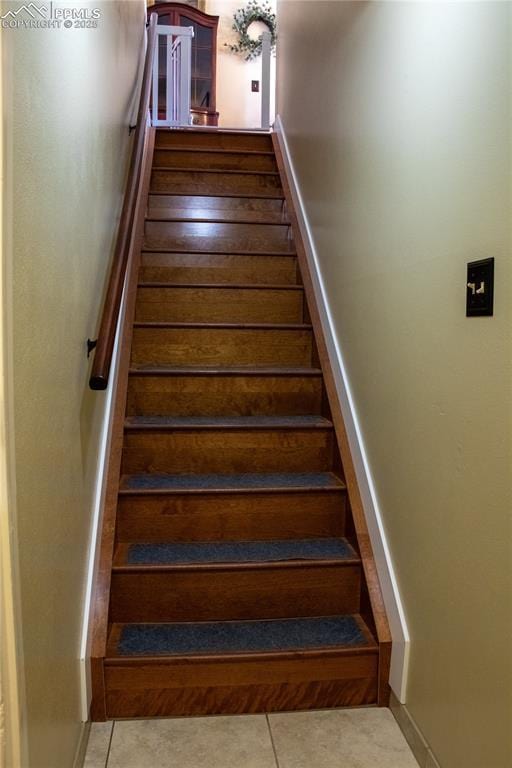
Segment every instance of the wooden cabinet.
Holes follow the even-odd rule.
[[[151,13],[157,13],[159,18],[158,23],[164,25],[194,27],[194,36],[192,42],[191,112],[193,125],[217,126],[219,114],[216,110],[216,59],[218,16],[211,16],[183,3],[158,3],[148,8],[148,18]],[[159,44],[165,45],[163,38]]]

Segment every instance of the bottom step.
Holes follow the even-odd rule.
[[[108,718],[180,716],[251,713],[377,704],[379,649],[360,615],[346,615],[314,618],[280,620],[154,624],[114,624],[111,629],[108,656],[105,660],[106,712]]]
[[[374,646],[371,636],[359,617],[352,615],[292,619],[212,622],[189,622],[154,624],[136,624],[116,625],[120,635],[117,644],[117,654],[122,656],[131,655],[159,656],[164,655],[193,655],[205,653],[251,653],[310,650],[323,648],[366,647]]]

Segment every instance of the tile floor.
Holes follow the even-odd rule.
[[[361,708],[264,715],[256,715],[121,721],[92,724],[84,768],[419,768],[389,709],[380,708]]]

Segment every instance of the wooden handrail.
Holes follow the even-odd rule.
[[[133,149],[130,162],[119,227],[96,345],[94,361],[89,382],[90,389],[103,390],[107,388],[126,272],[128,256],[133,227],[136,197],[141,175],[141,168],[150,97],[152,68],[156,45],[158,16],[154,12],[149,19],[148,38]]]

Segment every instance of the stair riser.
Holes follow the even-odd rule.
[[[233,134],[209,132],[181,132],[156,130],[155,148],[163,147],[178,148],[184,147],[199,148],[210,148],[234,150],[273,151],[272,141],[269,134]]]
[[[146,221],[144,246],[146,250],[157,249],[226,252],[250,251],[259,252],[284,252],[295,250],[288,225],[225,223],[185,222]]]
[[[288,330],[216,329],[204,328],[200,329],[136,327],[133,335],[132,360],[133,364],[227,365],[311,366],[312,357],[312,335],[310,330]]]
[[[258,223],[220,223],[188,221],[184,222],[153,221],[149,220],[145,223],[146,240],[164,240],[168,238],[173,239],[183,237],[205,238],[203,237],[240,239],[242,240],[246,237],[251,240],[276,243],[288,242],[289,225],[285,223],[274,224]]]
[[[158,664],[148,664],[141,660],[136,666],[118,664],[105,667],[107,698],[107,718],[186,716],[257,713],[368,705],[377,704],[378,655],[369,651],[351,657],[302,658],[279,660],[243,660],[218,663],[199,659],[192,664],[177,661]]]
[[[217,195],[221,193],[238,194],[273,195],[277,197],[282,197],[281,184],[278,175],[264,175],[245,173],[204,173],[200,171],[160,171],[152,170],[150,192],[163,192],[187,195],[193,194],[206,195]]]
[[[239,170],[277,171],[277,164],[273,155],[259,154],[243,154],[224,152],[219,153],[206,151],[164,150],[156,148],[154,153],[153,166],[158,167]]]
[[[177,474],[184,473],[218,473],[222,474],[258,472],[313,472],[330,470],[333,462],[333,434],[331,430],[219,430],[209,429],[204,430],[162,431],[157,430],[139,431],[132,430],[125,432],[122,463],[122,473],[127,474],[153,472]]]
[[[344,492],[306,492],[308,493],[184,494],[145,496],[121,496],[119,500],[117,524],[117,538],[119,542],[218,541],[235,541],[335,537],[344,536],[344,528],[346,498]]]
[[[303,294],[300,290],[257,289],[169,288],[139,287],[137,297],[136,320],[143,321],[186,322],[269,323],[303,323]]]
[[[237,209],[230,210],[225,208],[210,208],[206,209],[192,208],[176,208],[160,206],[147,209],[147,218],[151,220],[161,220],[184,219],[191,222],[203,219],[212,219],[229,222],[238,221],[242,223],[269,224],[284,224],[288,221],[281,211],[256,211]]]
[[[192,570],[120,572],[113,571],[111,589],[111,622],[143,622],[251,620],[255,619],[334,615],[359,612],[360,565],[340,565],[339,566],[251,567],[235,570],[220,567]]]
[[[297,283],[297,266],[295,257],[285,256],[274,256],[270,257],[253,255],[243,256],[235,255],[147,253],[142,254],[142,264],[140,272],[140,280],[146,281],[182,283],[247,284],[288,284],[292,285]]]
[[[284,216],[284,201],[277,198],[227,197],[216,197],[212,194],[205,197],[198,195],[148,195],[148,210],[171,210],[188,211],[197,217],[205,219],[210,218],[216,218],[210,215],[210,211],[222,211],[227,218],[230,214],[236,213],[242,216],[252,213],[259,219],[267,218],[270,214]]]
[[[132,375],[129,381],[127,411],[128,416],[234,416],[267,415],[320,415],[322,405],[322,377],[276,376],[218,375],[212,376],[187,375],[183,376],[148,376]]]

